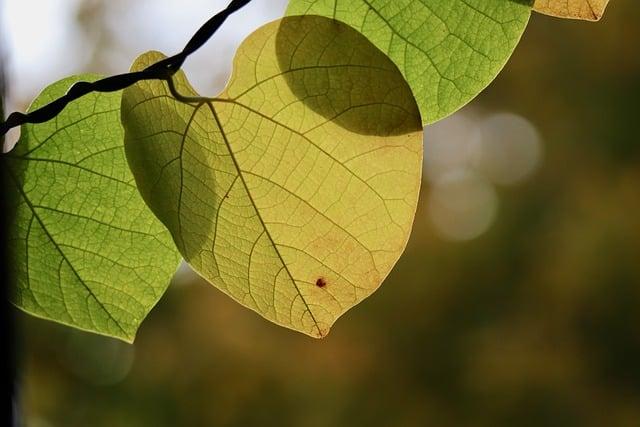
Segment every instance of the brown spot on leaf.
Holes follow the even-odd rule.
[[[327,284],[326,280],[322,277],[321,277],[316,280],[316,286],[320,288],[324,288]]]

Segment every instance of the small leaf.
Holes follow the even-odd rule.
[[[404,250],[413,222],[421,179],[422,129],[419,112],[411,91],[393,63],[361,35],[342,23],[317,16],[287,18],[267,25],[246,39],[236,54],[234,75],[221,97],[187,104],[174,100],[164,82],[146,81],[124,91],[122,108],[127,156],[145,200],[173,234],[174,241],[189,264],[216,287],[273,322],[321,338],[340,315],[376,290]],[[197,96],[181,72],[175,76],[178,91],[187,96]],[[164,57],[151,52],[138,59],[132,69],[138,70]]]
[[[534,4],[534,10],[541,13],[562,18],[578,19],[592,21],[597,21],[601,19],[608,4],[609,0],[536,0]]]
[[[149,210],[140,196],[126,161],[119,110],[121,93],[107,94],[90,94],[72,103],[54,120],[39,125],[25,125],[16,148],[5,157],[9,182],[15,183],[16,221],[9,236],[15,258],[12,264],[16,270],[17,288],[12,300],[15,305],[30,314],[86,330],[122,339],[131,342],[141,322],[165,291],[180,259],[168,232]],[[59,97],[77,80],[95,80],[97,76],[79,76],[64,79],[46,88],[31,106],[33,110]]]
[[[510,57],[527,25],[531,9],[531,0],[290,0],[287,15],[317,14],[340,20],[354,27],[391,58],[405,76],[417,100],[425,124],[435,122],[458,110],[481,92],[496,76]]]

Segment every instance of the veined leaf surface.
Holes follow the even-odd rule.
[[[290,0],[287,15],[315,14],[330,17],[346,23],[358,30],[380,49],[386,53],[402,72],[409,84],[419,105],[424,123],[432,123],[449,115],[463,106],[476,96],[495,78],[513,52],[527,24],[530,14],[532,1],[528,0]]]
[[[173,99],[165,82],[145,81],[124,91],[122,109],[127,157],[145,200],[170,231],[183,256],[199,274],[240,303],[276,323],[318,338],[326,335],[337,317],[375,291],[403,252],[413,223],[421,178],[422,152],[422,127],[418,108],[409,88],[396,66],[361,34],[340,22],[316,16],[286,18],[267,25],[246,39],[238,51],[230,84],[218,98],[184,103]],[[175,84],[181,95],[198,97],[180,71],[175,77]],[[164,58],[158,53],[147,53],[135,62],[134,71]]]
[[[563,18],[578,19],[593,21],[597,21],[601,19],[608,4],[609,0],[536,0],[534,4],[534,10],[541,13]]]
[[[119,338],[131,342],[141,322],[165,291],[180,259],[168,232],[149,210],[140,195],[126,161],[119,112],[121,93],[101,94],[94,93],[72,103],[53,120],[42,124],[23,126],[20,141],[4,160],[15,193],[16,219],[9,238],[12,243],[17,287],[12,299],[15,305],[30,314],[86,330]],[[97,76],[79,76],[65,79],[47,87],[30,108],[35,109],[61,96],[77,80],[93,80]]]

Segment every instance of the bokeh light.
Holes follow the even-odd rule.
[[[542,143],[538,132],[528,120],[513,113],[489,113],[468,107],[438,123],[425,127],[424,177],[430,190],[427,196],[428,216],[438,235],[448,240],[467,241],[480,236],[489,229],[496,218],[498,207],[498,186],[512,186],[523,182],[536,170],[542,159]]]
[[[501,185],[512,185],[520,183],[530,176],[538,167],[542,159],[542,146],[539,134],[533,125],[525,118],[512,113],[498,113],[485,118],[479,125],[480,136],[473,147],[472,162],[474,168],[488,178],[491,182]]]
[[[0,14],[3,35],[2,39],[6,49],[8,81],[7,110],[22,109],[43,87],[56,80],[78,72],[86,66],[89,59],[85,52],[91,47],[90,41],[83,38],[75,19],[75,13],[82,0],[51,0],[40,2],[13,0],[7,0],[0,3],[2,10]]]
[[[479,175],[469,170],[459,169],[443,176],[432,185],[427,197],[428,211],[431,219],[438,232],[446,238],[453,240],[470,240],[479,236],[485,232],[495,220],[498,204],[498,199],[494,187]]]
[[[436,182],[453,171],[461,169],[466,170],[470,168],[474,148],[481,137],[477,114],[473,109],[468,107],[459,112],[425,128],[424,141],[424,178],[430,182]]]

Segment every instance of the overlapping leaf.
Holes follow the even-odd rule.
[[[579,19],[593,21],[597,21],[601,19],[608,4],[609,0],[536,0],[534,4],[534,9],[538,12],[563,18]]]
[[[17,289],[12,299],[15,305],[28,313],[83,329],[132,341],[139,325],[164,292],[179,262],[179,256],[167,231],[148,209],[137,190],[125,158],[122,127],[119,119],[120,93],[110,94],[91,94],[73,103],[54,120],[43,124],[23,126],[21,140],[4,161],[15,196],[17,216],[9,238],[13,245]],[[63,80],[48,87],[35,101],[32,109],[56,99],[80,76]],[[82,76],[83,80],[96,77]]]
[[[267,25],[249,37],[238,50],[233,77],[224,93],[214,100],[195,99],[189,105],[173,99],[165,82],[143,82],[124,91],[122,109],[127,157],[145,200],[170,231],[183,256],[202,276],[236,300],[274,322],[318,338],[325,336],[337,317],[375,291],[402,253],[411,230],[420,185],[422,150],[421,118],[411,91],[395,65],[359,33],[342,23],[316,16],[286,18]],[[184,96],[197,97],[181,72],[176,75],[176,87]],[[139,69],[162,58],[157,52],[140,57],[132,68]]]
[[[425,123],[432,123],[454,112],[480,93],[496,76],[511,55],[523,32],[530,16],[532,0],[290,0],[287,15],[315,14],[335,18],[348,24],[358,30],[391,58],[406,78],[416,98]]]

